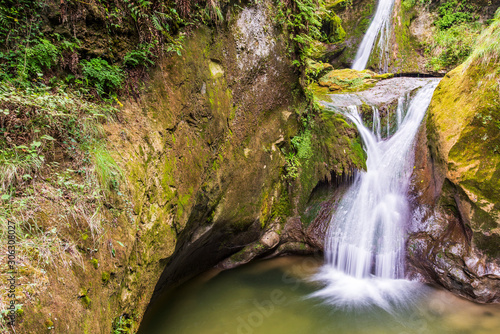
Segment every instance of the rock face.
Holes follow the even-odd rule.
[[[410,228],[411,232],[408,244],[408,252],[411,263],[424,276],[463,296],[479,302],[500,302],[500,133],[497,120],[500,116],[500,95],[498,89],[498,73],[494,65],[473,64],[468,67],[462,65],[446,75],[438,86],[428,111],[426,128],[422,129],[417,146],[415,172],[413,176],[413,185],[417,214]]]

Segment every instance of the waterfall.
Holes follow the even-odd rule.
[[[352,185],[342,199],[335,213],[331,219],[325,242],[325,252],[326,264],[316,278],[326,283],[326,287],[312,295],[336,305],[350,307],[359,304],[375,304],[389,311],[398,303],[403,302],[410,290],[408,285],[415,284],[404,279],[404,265],[405,225],[409,220],[409,206],[407,194],[413,163],[413,142],[432,97],[437,81],[431,81],[417,92],[409,104],[408,111],[404,112],[404,99],[398,99],[396,130],[392,136],[384,140],[380,138],[380,116],[378,110],[374,109],[373,131],[369,130],[364,124],[356,106],[345,108],[343,112],[357,127],[364,144],[367,155],[367,170],[358,172]]]
[[[368,62],[369,58],[378,36],[380,36],[378,46],[382,53],[387,49],[388,45],[390,28],[392,9],[394,4],[394,0],[379,0],[375,15],[359,47],[353,64],[351,69],[358,70],[364,70]],[[381,61],[385,58],[385,54],[381,54]],[[384,71],[387,72],[387,65],[384,66]]]

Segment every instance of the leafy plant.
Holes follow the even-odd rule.
[[[60,52],[56,46],[46,39],[41,39],[39,43],[32,47],[25,49],[25,59],[24,64],[18,64],[23,67],[23,71],[19,71],[24,74],[26,71],[31,74],[35,74],[41,76],[44,69],[49,69],[58,63],[60,56]]]
[[[312,135],[310,130],[305,130],[304,132],[299,135],[292,138],[291,142],[297,152],[297,157],[300,159],[309,159],[313,155],[311,143],[311,139]]]
[[[128,52],[124,57],[123,65],[133,67],[140,66],[154,65],[155,63],[150,59],[154,56],[151,50],[154,46],[150,44],[139,44],[138,49]]]
[[[293,180],[297,178],[299,175],[300,162],[298,158],[295,153],[291,152],[289,152],[285,157],[286,164],[285,165],[285,176]]]
[[[101,97],[106,94],[111,94],[115,90],[120,88],[124,78],[123,71],[117,66],[108,64],[108,62],[101,58],[94,58],[89,61],[83,59],[80,63],[82,67],[82,73],[85,81],[88,86],[93,86]]]
[[[474,21],[477,17],[472,13],[476,10],[476,6],[469,3],[465,0],[450,0],[438,6],[439,19],[434,23],[439,29],[443,30],[451,28],[452,26]]]
[[[132,333],[132,328],[133,320],[129,317],[127,315],[123,315],[119,317],[113,322],[113,334],[125,334]]]

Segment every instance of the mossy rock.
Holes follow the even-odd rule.
[[[393,74],[387,73],[388,74],[379,75],[372,71],[368,70],[359,71],[351,69],[343,69],[341,70],[334,70],[329,72],[318,80],[318,85],[322,87],[327,87],[332,92],[352,92],[364,90],[373,87],[378,81],[394,77]]]
[[[430,156],[428,160],[434,174],[426,186],[432,187],[435,181],[437,190],[433,216],[439,218],[431,222],[433,231],[425,246],[428,249],[444,249],[446,256],[423,257],[424,261],[429,261],[432,273],[441,284],[461,295],[479,302],[491,302],[500,300],[500,285],[497,274],[485,275],[485,262],[490,273],[500,272],[500,224],[498,220],[500,213],[500,125],[500,98],[499,94],[500,64],[473,64],[469,66],[461,65],[446,75],[436,89],[428,111],[426,126],[427,140]]]
[[[437,88],[429,108],[427,124],[429,141],[432,152],[436,159],[438,168],[452,183],[461,188],[472,203],[493,218],[500,210],[500,123],[496,120],[500,119],[500,98],[498,94],[498,85],[496,73],[497,67],[493,66],[488,67],[473,65],[468,68],[461,66],[450,72],[441,82]],[[470,224],[473,229],[482,229],[484,219],[475,219],[485,215],[475,215],[472,208],[470,214]]]
[[[324,63],[320,61],[315,61],[311,59],[307,59],[306,62],[306,74],[311,78],[315,80],[319,79],[330,71],[333,70],[333,66],[327,63]]]

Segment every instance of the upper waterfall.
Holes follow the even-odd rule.
[[[394,0],[379,0],[375,15],[358,49],[352,68],[356,70],[363,70],[365,69],[378,36],[380,35],[379,42],[379,47],[381,51],[385,51],[389,38],[391,15],[394,3]],[[387,67],[383,69],[387,72]],[[380,57],[384,59],[384,56]]]

